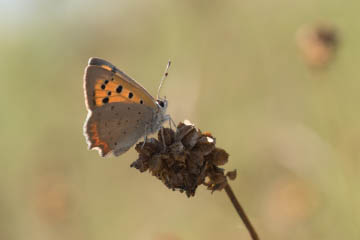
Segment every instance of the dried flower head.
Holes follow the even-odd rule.
[[[170,189],[175,190],[177,189],[186,193],[188,197],[194,196],[197,187],[201,184],[205,185],[210,191],[221,190],[228,184],[226,179],[234,180],[236,177],[236,170],[225,173],[225,169],[218,167],[228,162],[228,153],[224,150],[215,146],[215,138],[209,133],[203,133],[187,120],[178,124],[176,131],[169,128],[163,128],[158,133],[158,138],[147,139],[146,143],[142,142],[138,143],[135,148],[139,154],[139,158],[130,165],[143,173],[147,170],[159,179]]]

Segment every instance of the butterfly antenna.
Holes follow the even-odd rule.
[[[161,90],[163,83],[168,75],[168,71],[171,64],[171,61],[169,60],[165,70],[164,74],[162,78],[159,86],[157,95],[157,99],[159,99],[160,90]]]

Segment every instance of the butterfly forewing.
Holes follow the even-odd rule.
[[[135,86],[140,89],[142,89],[142,94],[147,96],[155,101],[152,96],[148,93],[146,89],[141,86],[141,84],[140,84],[130,77],[127,74],[120,70],[108,61],[98,58],[97,58],[94,57],[89,59],[89,63],[88,64],[89,66],[93,65],[94,66],[98,66],[114,73],[122,79],[131,83]]]
[[[153,98],[148,94],[144,94],[144,90],[137,85],[122,78],[118,75],[113,73],[113,72],[99,66],[87,66],[85,74],[85,81],[84,81],[88,108],[92,110],[96,107],[99,107],[109,103],[116,102],[134,103],[139,104],[145,105],[151,107],[155,107],[155,102]]]

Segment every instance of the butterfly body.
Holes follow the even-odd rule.
[[[116,157],[130,149],[140,138],[146,136],[159,130],[164,122],[169,119],[169,115],[166,114],[167,100],[156,100],[139,84],[107,61],[97,58],[91,58],[85,71],[84,80],[84,85],[86,104],[88,111],[88,115],[84,127],[84,133],[88,143],[89,149],[98,149],[101,156],[105,156],[112,152]]]

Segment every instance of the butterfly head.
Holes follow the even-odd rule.
[[[167,101],[166,96],[164,99],[160,98],[157,99],[156,102],[159,108],[162,112],[166,112],[166,110],[168,106],[168,99]]]

